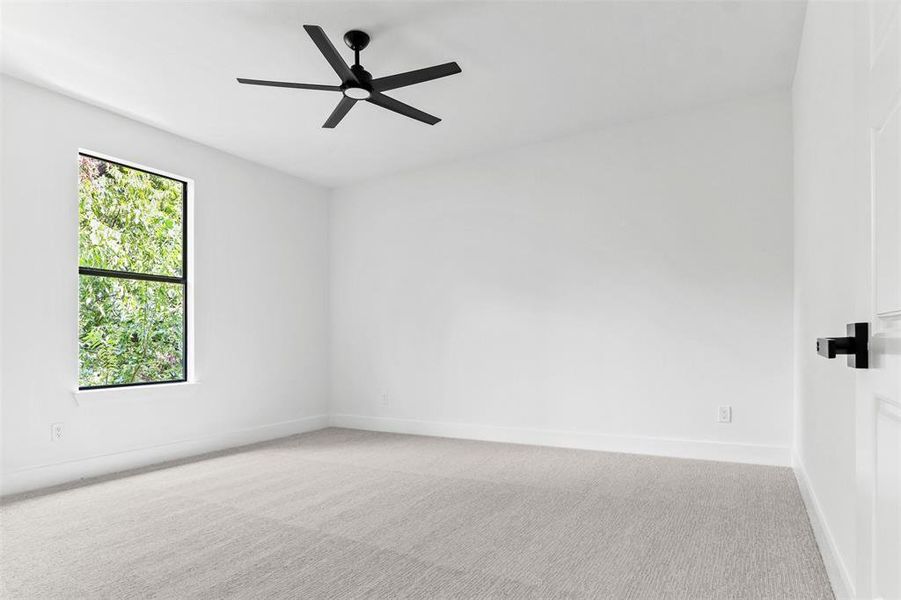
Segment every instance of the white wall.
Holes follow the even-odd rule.
[[[4,77],[2,81],[2,296],[2,407],[3,489],[5,493],[323,426],[327,415],[328,191],[71,99]],[[78,282],[77,267],[77,154],[79,146],[194,179],[194,328],[197,385],[105,392],[76,399]],[[50,442],[50,425],[64,423],[64,441]]]
[[[360,184],[330,194],[293,178],[13,79],[3,78],[0,297],[3,492],[7,493],[322,426],[328,423],[361,427],[777,464],[788,463],[791,434],[792,241],[790,104],[786,93],[777,93]],[[81,147],[190,177],[195,181],[194,249],[196,386],[148,388],[74,396],[77,370],[77,149]],[[716,406],[733,406],[733,424],[715,424]],[[64,423],[64,441],[50,443],[50,423]]]
[[[845,322],[870,320],[867,301],[869,257],[866,175],[861,173],[860,160],[867,154],[865,128],[859,127],[859,119],[866,109],[860,101],[860,54],[854,32],[867,7],[863,2],[810,2],[808,9],[793,89],[795,234],[795,318],[796,404],[794,445],[795,461],[828,570],[838,595],[853,594],[857,556],[856,509],[855,373],[839,362],[823,360],[814,351],[816,337],[843,335]]]
[[[505,153],[380,179],[338,191],[333,200],[331,224],[331,398],[334,423],[369,428],[788,464],[792,432],[792,182],[791,108],[788,93],[774,94],[516,149]],[[715,423],[717,405],[733,406],[733,424]]]

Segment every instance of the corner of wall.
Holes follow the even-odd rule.
[[[333,294],[332,285],[334,252],[332,247],[333,233],[333,211],[334,201],[338,192],[338,188],[327,188],[325,192],[326,212],[326,256],[325,307],[327,327],[324,350],[325,354],[325,412],[329,421],[334,411],[334,391],[333,360],[332,353],[334,324],[333,319],[332,300]]]

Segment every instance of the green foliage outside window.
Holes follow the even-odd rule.
[[[184,380],[184,317],[185,287],[183,281],[183,222],[184,184],[179,181],[82,155],[79,159],[79,213],[80,315],[80,367],[79,386],[86,387]],[[169,277],[172,281],[151,281],[129,278],[129,273]],[[89,268],[126,273],[124,278],[90,274]]]

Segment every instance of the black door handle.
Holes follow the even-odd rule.
[[[831,359],[840,354],[847,355],[847,366],[854,368],[864,369],[868,368],[868,351],[869,323],[851,323],[846,326],[847,337],[830,337],[817,339],[817,353],[822,356]]]

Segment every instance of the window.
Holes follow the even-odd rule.
[[[187,182],[85,154],[79,154],[79,276],[80,300],[79,323],[79,389],[85,389],[187,381]]]

